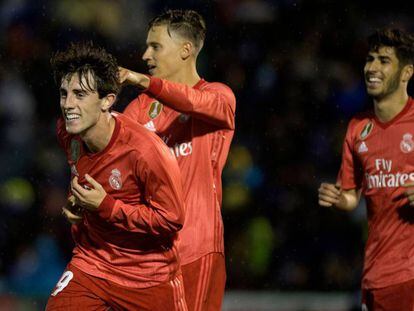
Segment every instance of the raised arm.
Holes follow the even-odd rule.
[[[151,77],[122,68],[120,68],[120,76],[121,82],[131,84],[141,88],[167,106],[173,109],[190,115],[222,128],[229,129],[234,129],[235,125],[235,116],[236,100],[234,94],[229,87],[220,83],[209,83],[199,89],[194,88],[185,84],[177,83],[155,77]]]

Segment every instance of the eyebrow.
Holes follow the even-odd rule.
[[[369,53],[366,57],[366,59],[373,59],[377,58],[381,60],[392,60],[392,58],[390,56],[386,55],[378,55],[380,54],[375,55],[371,53]]]
[[[83,92],[86,94],[89,94],[90,92],[88,90],[80,88],[76,88],[72,90],[75,94]],[[59,89],[60,93],[65,92],[63,93],[68,93],[67,89],[63,87],[60,87]]]
[[[149,41],[145,43],[149,46],[152,45],[160,45],[161,47],[161,43],[154,41]]]

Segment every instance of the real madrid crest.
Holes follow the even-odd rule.
[[[374,125],[372,121],[369,121],[364,127],[360,134],[360,139],[363,140],[371,133],[374,126]]]
[[[406,153],[410,153],[414,148],[414,143],[412,139],[413,135],[409,133],[407,133],[403,135],[403,138],[401,142],[400,143],[400,148],[402,152]]]
[[[148,113],[148,114],[151,119],[154,119],[161,113],[163,106],[159,101],[154,101],[151,105],[149,110]]]
[[[120,190],[122,187],[122,183],[121,172],[117,169],[113,169],[109,178],[109,183],[112,188],[116,190]]]
[[[75,164],[79,160],[80,154],[81,144],[80,146],[80,141],[76,140],[77,139],[72,139],[71,141],[71,145],[70,149],[71,153],[71,159]]]

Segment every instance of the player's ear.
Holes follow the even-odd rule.
[[[101,110],[104,112],[109,111],[109,110],[115,102],[116,98],[116,95],[112,93],[108,93],[102,100],[101,105]]]
[[[189,57],[194,53],[194,48],[193,44],[189,41],[186,41],[182,44],[181,51],[180,55],[183,60],[185,60]]]
[[[402,71],[402,82],[408,82],[411,78],[413,74],[414,68],[413,69],[413,64],[409,64],[411,65],[405,65]]]

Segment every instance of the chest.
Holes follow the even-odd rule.
[[[197,144],[197,139],[205,139],[205,136],[199,130],[202,122],[194,123],[194,119],[190,116],[186,114],[178,112],[170,108],[165,106],[157,101],[153,102],[148,102],[144,104],[139,116],[140,118],[139,122],[144,125],[147,129],[157,134],[166,144],[169,148],[172,154],[178,159],[186,159],[193,154],[195,144]]]
[[[133,167],[131,165],[129,156],[129,152],[120,150],[116,152],[111,151],[97,156],[92,156],[87,154],[81,145],[78,155],[73,150],[75,144],[73,142],[69,151],[68,162],[71,169],[71,178],[78,176],[79,183],[85,188],[92,187],[85,179],[85,174],[89,175],[97,181],[105,190],[109,194],[116,198],[130,199],[133,200],[139,198],[141,187],[139,179],[135,176]]]
[[[365,138],[362,133],[354,142],[353,149],[353,153],[362,167],[364,172],[370,174],[377,173],[388,174],[409,173],[414,171],[414,127],[409,123],[402,122],[382,129],[380,126],[376,126]]]

